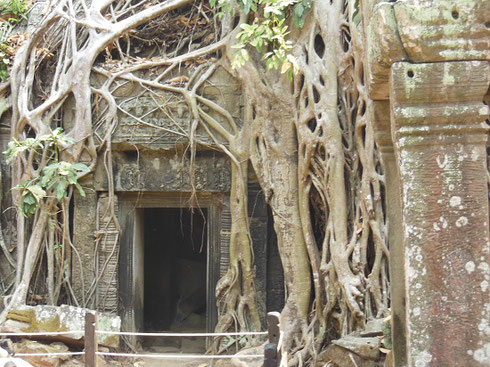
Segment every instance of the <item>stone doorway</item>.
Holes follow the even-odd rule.
[[[207,209],[169,208],[142,208],[144,224],[144,331],[177,331],[204,332],[206,328],[206,317],[207,243]]]
[[[143,326],[145,332],[206,332],[207,300],[207,248],[208,244],[207,231],[207,209],[169,208],[146,208],[140,210],[143,220],[144,279]],[[143,339],[143,348],[157,352],[205,352],[205,338],[170,338],[157,337]]]
[[[124,329],[129,331],[148,332],[202,332],[214,330],[217,315],[214,291],[220,273],[220,260],[224,259],[220,251],[221,211],[221,198],[214,195],[199,195],[199,207],[192,210],[187,207],[187,195],[160,193],[140,193],[135,195],[128,193],[118,195],[122,231],[119,275],[120,287],[121,313]],[[141,345],[147,349],[153,346],[156,352],[166,352],[160,347],[167,346],[189,352],[205,346],[205,338],[190,340],[163,338],[154,339],[146,337],[127,340],[133,346]]]

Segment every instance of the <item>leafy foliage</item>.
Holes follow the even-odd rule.
[[[2,15],[7,14],[17,16],[25,19],[27,13],[30,8],[31,2],[27,0],[0,0],[0,12]]]
[[[1,22],[0,25],[0,81],[7,81],[9,77],[8,69],[11,64],[14,53],[13,48],[10,43],[8,39],[11,32],[12,26],[9,22]]]
[[[297,27],[302,29],[305,23],[305,17],[307,13],[311,8],[313,0],[301,0],[296,3],[293,8],[293,24]]]
[[[67,136],[63,133],[61,127],[49,134],[34,138],[27,138],[21,141],[14,139],[8,143],[8,147],[4,154],[9,163],[22,152],[28,152],[33,154],[40,160],[43,156],[48,158],[44,167],[40,171],[39,175],[29,180],[25,180],[19,185],[12,188],[21,191],[20,213],[26,217],[34,214],[41,200],[50,195],[54,195],[59,202],[65,196],[70,185],[75,186],[83,197],[85,193],[78,181],[80,174],[88,173],[89,169],[84,163],[71,163],[59,160],[59,151],[62,146],[71,145],[75,143],[73,139]]]
[[[237,42],[233,47],[237,49],[234,55],[232,62],[232,67],[240,67],[246,64],[250,60],[250,56],[247,47],[252,46],[261,54],[268,70],[276,69],[280,69],[282,73],[289,72],[291,76],[292,71],[297,69],[294,58],[289,53],[293,46],[292,42],[286,38],[290,32],[286,20],[289,15],[292,15],[292,20],[294,25],[300,28],[304,27],[306,14],[311,7],[312,0],[235,0],[239,7],[247,14],[253,11],[253,19],[251,24],[244,23],[239,26],[243,30],[237,34]],[[224,12],[233,12],[232,0],[211,0],[211,5],[217,7],[220,11],[217,16],[223,16]]]
[[[13,26],[23,19],[26,19],[26,15],[30,8],[30,1],[26,0],[0,0],[0,16],[1,14],[0,23],[0,81],[7,81],[9,78],[9,68],[12,63],[15,52],[15,43],[10,35],[12,32]]]

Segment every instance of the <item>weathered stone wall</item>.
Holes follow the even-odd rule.
[[[118,125],[112,137],[112,149],[117,150],[174,150],[176,145],[187,146],[191,132],[191,126],[193,119],[187,103],[181,94],[159,90],[155,90],[151,93],[145,90],[137,82],[127,82],[113,92],[119,107],[118,116]],[[241,124],[243,105],[241,87],[223,68],[218,68],[210,78],[210,80],[197,90],[197,94],[202,96],[209,102],[215,103],[227,111],[239,126]],[[231,128],[227,119],[206,105],[202,104],[203,110],[218,121],[224,127],[231,132]],[[180,80],[189,80],[192,69],[181,69],[175,76],[176,81],[172,84],[170,76],[170,86],[181,86]],[[201,126],[197,126],[195,134],[197,140],[203,143],[213,145],[214,141],[208,135]],[[105,126],[96,127],[96,134],[102,134]],[[224,142],[220,137],[215,136],[220,143]],[[97,80],[93,80],[96,85]]]
[[[488,124],[484,122],[490,110],[482,103],[488,90],[488,63],[490,59],[490,5],[489,1],[433,0],[401,0],[388,2],[379,0],[362,0],[362,11],[367,49],[365,71],[369,96],[373,102],[369,105],[371,121],[376,132],[376,141],[381,153],[385,172],[388,213],[392,297],[394,362],[396,366],[439,366],[452,365],[481,366],[490,364],[488,321],[488,265],[490,252],[489,243],[487,141]]]
[[[113,152],[113,171],[115,190],[132,192],[141,191],[192,192],[191,179],[191,170],[189,157],[180,151],[134,151],[119,151]],[[230,188],[230,164],[226,156],[215,151],[202,151],[197,154],[194,170],[195,189],[199,191],[216,192],[228,192]],[[94,186],[96,191],[107,191],[107,175],[103,164],[100,160],[96,170]]]
[[[395,63],[392,68],[392,111],[393,131],[400,167],[404,237],[407,311],[406,311],[409,363],[415,365],[445,365],[449,360],[456,365],[479,366],[490,362],[488,324],[489,241],[488,192],[486,173],[486,155],[487,127],[484,122],[488,114],[488,108],[481,102],[490,82],[488,62],[452,62],[423,64]],[[456,339],[448,335],[460,335]]]
[[[118,114],[119,123],[112,140],[112,159],[114,188],[119,204],[118,214],[122,231],[119,244],[114,253],[119,255],[117,284],[103,276],[98,294],[111,293],[114,287],[120,288],[120,306],[124,328],[133,329],[141,325],[141,301],[138,297],[137,267],[140,256],[134,248],[138,235],[138,221],[137,208],[160,206],[189,206],[189,195],[194,188],[197,194],[197,204],[208,207],[209,219],[214,227],[209,229],[210,243],[213,247],[209,265],[213,267],[209,274],[215,283],[227,271],[228,263],[231,220],[229,209],[229,195],[231,180],[230,162],[224,154],[204,146],[213,143],[201,130],[197,130],[198,145],[193,168],[191,164],[188,137],[191,117],[182,96],[163,93],[157,102],[154,96],[144,92],[138,85],[129,83],[115,93],[121,108]],[[96,221],[86,221],[88,217],[99,218],[97,206],[109,188],[106,167],[101,155],[98,161],[92,182],[85,182],[90,188],[85,198],[75,196],[75,225],[74,242],[82,258],[74,264],[74,281],[80,283],[81,269],[84,274],[84,289],[88,289],[91,283],[99,276],[102,238],[109,236]],[[268,224],[267,206],[259,186],[251,182],[249,186],[249,208],[252,239],[254,243],[258,304],[261,315],[265,317],[268,277],[281,278],[268,269],[267,252],[270,245],[268,231],[274,230]],[[203,86],[200,91],[208,99],[228,110],[237,123],[241,125],[242,105],[241,87],[225,72],[219,68],[210,83]],[[216,315],[210,312],[207,328],[213,329],[216,321]],[[108,309],[99,304],[95,295],[88,300],[92,307]],[[214,290],[209,288],[208,292],[214,308]],[[215,119],[223,119],[217,113],[208,111]],[[73,111],[69,110],[65,115],[68,122]],[[165,109],[158,106],[161,101],[165,101]],[[79,297],[83,287],[76,286]]]

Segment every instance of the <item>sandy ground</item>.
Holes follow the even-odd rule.
[[[183,359],[179,358],[171,359],[141,358],[130,359],[125,357],[123,361],[111,359],[106,357],[104,361],[100,360],[99,367],[127,367],[131,366],[144,367],[158,367],[162,366],[169,367],[211,367],[214,363],[208,360],[204,360],[199,358],[193,359]],[[205,350],[205,340],[202,338],[183,338],[178,342],[171,340],[164,340],[160,339],[150,340],[144,344],[144,349],[139,353],[144,354],[150,353],[159,354],[204,354]],[[83,367],[84,365],[81,359],[76,359],[63,363],[62,367]]]

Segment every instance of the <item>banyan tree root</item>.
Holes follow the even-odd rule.
[[[367,95],[364,87],[362,58],[363,52],[360,31],[353,19],[356,8],[355,1],[315,1],[310,19],[302,30],[293,35],[296,41],[292,52],[300,70],[291,81],[277,73],[263,73],[259,63],[250,62],[236,71],[245,88],[252,112],[250,133],[251,161],[272,210],[288,295],[283,315],[287,331],[286,348],[293,351],[293,363],[301,364],[316,358],[316,353],[328,342],[363,326],[367,319],[385,316],[388,306],[388,250],[386,244],[386,228],[381,196],[383,177],[374,143],[373,132],[366,115]]]
[[[98,156],[103,158],[109,185],[109,216],[118,229],[115,212],[111,138],[123,113],[141,125],[165,134],[174,134],[188,144],[191,160],[191,178],[195,168],[195,156],[198,144],[220,150],[229,158],[232,169],[230,267],[218,284],[216,291],[219,314],[217,331],[262,329],[257,307],[254,261],[247,209],[248,164],[251,163],[272,212],[288,297],[282,312],[286,347],[292,354],[291,365],[308,365],[314,362],[319,351],[332,340],[363,326],[367,319],[385,315],[388,305],[388,254],[382,192],[383,178],[370,124],[365,113],[368,102],[363,79],[361,27],[352,20],[358,10],[355,0],[315,0],[303,28],[291,30],[295,41],[291,54],[295,59],[299,69],[292,78],[273,70],[266,71],[258,53],[250,52],[250,59],[240,68],[232,69],[230,65],[240,24],[252,19],[237,7],[234,17],[226,15],[219,29],[214,19],[213,11],[205,1],[178,0],[156,1],[107,0],[101,1],[64,0],[52,3],[45,18],[16,56],[11,78],[12,136],[20,140],[28,136],[41,136],[60,126],[77,142],[60,150],[62,160],[73,163],[84,161],[93,171]],[[63,298],[69,302],[84,305],[93,298],[97,280],[86,290],[83,299],[77,299],[70,289],[70,275],[58,270],[61,259],[52,255],[52,245],[58,237],[65,240],[64,261],[79,261],[66,227],[70,214],[66,207],[72,191],[60,203],[48,195],[42,201],[32,219],[17,218],[17,284],[7,309],[0,316],[1,323],[9,308],[24,303],[36,280],[34,275],[47,251],[49,282],[50,303]],[[226,109],[204,96],[201,91],[218,68],[225,68],[241,82],[245,101],[243,121],[236,121]],[[122,91],[136,85],[136,95],[149,95],[176,125],[171,128],[154,125],[143,116],[133,116],[124,108],[128,98]],[[14,185],[31,178],[43,168],[25,151],[13,164]],[[163,97],[169,95],[186,102],[189,112],[189,124],[180,125]],[[13,190],[14,204],[20,205],[20,192]],[[74,107],[74,115],[68,118],[68,106]]]

